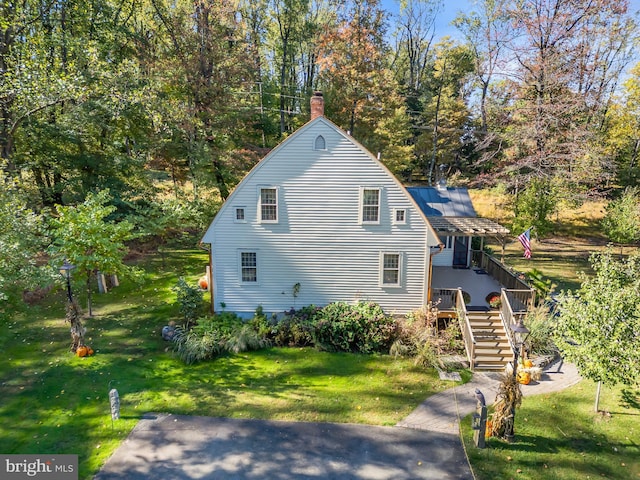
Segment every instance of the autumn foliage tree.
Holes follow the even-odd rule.
[[[326,114],[374,153],[379,152],[389,147],[389,155],[382,158],[395,172],[404,169],[410,161],[410,150],[403,148],[410,136],[402,97],[398,93],[398,86],[389,67],[384,38],[386,29],[383,11],[379,8],[377,0],[356,0],[344,15],[336,29],[325,33],[321,38],[318,48],[319,84],[329,100],[326,105]]]

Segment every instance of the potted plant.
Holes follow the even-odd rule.
[[[501,306],[501,297],[500,293],[496,292],[491,292],[486,298],[486,300],[489,305],[492,309],[499,309]]]

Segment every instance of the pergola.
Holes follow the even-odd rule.
[[[493,237],[499,242],[502,248],[502,253],[504,257],[505,239],[510,234],[510,230],[503,226],[489,219],[477,217],[428,217],[429,222],[436,233],[445,235],[468,236],[472,237],[476,236],[481,238],[481,250],[484,248],[484,237]]]

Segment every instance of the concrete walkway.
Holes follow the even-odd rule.
[[[469,480],[474,479],[459,437],[458,420],[476,409],[475,389],[479,388],[484,394],[488,405],[494,401],[500,374],[476,373],[471,382],[431,396],[397,426],[391,427],[345,424],[266,421],[155,414],[146,414],[96,476],[94,480],[176,480],[199,479],[229,480],[234,479],[313,480],[329,479],[336,480]],[[546,368],[541,381],[522,387],[524,395],[542,394],[561,390],[578,382],[580,378],[573,364],[563,364],[561,372],[556,372],[558,364]]]
[[[459,434],[459,418],[462,418],[476,410],[477,401],[474,394],[477,387],[484,395],[487,405],[492,405],[495,399],[502,373],[482,372],[475,372],[471,381],[463,385],[454,387],[429,397],[407,417],[396,425],[403,427],[421,430],[454,434]],[[545,368],[540,381],[521,386],[524,396],[543,394],[560,391],[579,382],[581,378],[576,368],[573,364],[556,361]]]

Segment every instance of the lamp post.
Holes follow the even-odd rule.
[[[519,388],[517,377],[517,371],[518,359],[524,346],[524,344],[530,332],[524,324],[522,318],[520,318],[517,323],[510,326],[514,334],[514,349],[513,366],[512,371],[514,388]],[[510,442],[514,440],[514,432],[515,414],[516,406],[514,401],[511,406],[511,419],[506,425],[504,435],[505,439]]]
[[[67,288],[68,300],[71,304],[73,302],[71,284],[70,278],[72,270],[76,268],[76,266],[69,263],[65,257],[63,265],[59,269],[60,273],[66,278]]]

